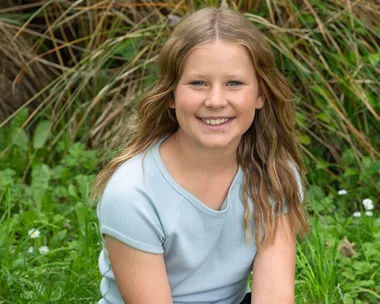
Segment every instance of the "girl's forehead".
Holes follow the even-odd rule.
[[[243,45],[217,41],[217,42],[202,45],[191,50],[186,59],[184,67],[184,72],[187,74],[196,74],[193,76],[205,76],[211,72],[209,71],[215,72],[217,71],[229,74],[225,76],[235,76],[244,73],[248,71],[252,71],[253,67],[249,52]]]
[[[196,53],[205,52],[215,51],[218,53],[222,52],[225,53],[241,53],[243,52],[248,53],[248,52],[245,46],[240,43],[221,40],[216,40],[214,41],[213,41],[201,44],[194,47],[190,50],[189,55]]]

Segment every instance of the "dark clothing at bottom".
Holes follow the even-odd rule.
[[[251,304],[251,293],[247,293],[244,298],[242,302],[239,304]]]

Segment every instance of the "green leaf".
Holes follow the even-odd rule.
[[[350,63],[354,65],[355,65],[357,64],[357,60],[356,55],[354,51],[349,51],[348,53],[348,57],[347,57]]]
[[[368,243],[363,244],[363,247],[365,254],[368,258],[372,258],[373,257],[375,261],[377,258],[377,256],[379,252],[380,245],[379,245],[372,243],[366,242]]]
[[[78,220],[80,224],[84,224],[86,222],[87,216],[87,208],[82,202],[78,202],[75,207],[75,212],[77,216]]]
[[[11,134],[11,138],[12,144],[13,144],[18,147],[23,151],[27,151],[28,149],[28,144],[29,140],[27,135],[24,130],[25,129],[19,128],[17,128],[13,130]]]
[[[325,196],[325,194],[322,188],[317,185],[310,185],[312,186],[308,187],[307,193],[309,198],[312,200],[316,200],[318,201],[324,198]]]
[[[369,288],[373,286],[375,286],[375,282],[372,280],[362,280],[358,282],[357,281],[357,286],[363,287],[367,287]]]
[[[25,108],[23,109],[13,117],[10,123],[10,126],[11,130],[18,129],[16,128],[21,128],[25,121],[27,120],[28,116],[28,108]]]
[[[54,247],[58,245],[66,238],[67,234],[67,230],[65,229],[58,232],[59,233],[54,233],[52,239],[51,238],[50,243],[51,247]]]
[[[93,181],[94,177],[95,176],[83,175],[79,175],[73,178],[77,182],[78,186],[79,195],[83,201],[86,201],[89,195],[89,190]]]
[[[61,186],[54,187],[53,192],[54,199],[60,200],[58,199],[66,198],[68,194],[68,190],[63,186],[59,185]]]
[[[24,173],[26,166],[28,162],[28,155],[27,151],[22,151],[21,149],[17,148],[13,149],[12,148],[12,152],[10,160],[11,160],[11,168],[15,170],[16,171],[18,176],[22,175]]]
[[[328,123],[330,122],[330,120],[326,114],[327,113],[322,112],[320,113],[316,116],[316,117],[325,122]]]
[[[380,61],[380,54],[376,53],[372,54],[370,54],[368,55],[368,59],[371,65],[374,67],[378,66],[378,65]]]
[[[367,262],[355,261],[353,264],[353,268],[355,269],[358,274],[362,274],[366,273],[370,270],[371,266]]]
[[[68,191],[69,195],[73,197],[74,199],[79,200],[79,196],[76,188],[73,184],[70,184],[68,187]]]
[[[318,161],[316,165],[317,170],[318,169],[322,169],[327,168],[329,167],[329,163],[324,160],[323,158],[319,157],[318,156]]]
[[[19,258],[18,258],[12,261],[12,263],[10,269],[12,271],[21,270],[23,267],[25,262],[23,258],[21,257]]]
[[[343,153],[340,161],[340,165],[347,166],[355,163],[355,158],[352,149],[345,149]]]
[[[0,172],[0,189],[8,185],[12,185],[14,182],[14,178],[16,174],[17,173],[13,170],[9,168],[6,169]]]
[[[306,14],[302,16],[305,23],[305,25],[309,26],[313,26],[311,25],[315,24],[315,17],[311,14]]]
[[[299,140],[301,144],[302,143],[304,145],[310,145],[311,143],[311,137],[308,135],[303,135],[299,136]]]
[[[39,122],[35,130],[33,138],[33,148],[38,149],[44,146],[50,134],[50,122],[46,120],[44,120]]]
[[[33,197],[38,207],[41,208],[42,205],[45,192],[48,188],[51,177],[50,169],[46,164],[42,164],[40,165],[36,165],[32,170],[31,177],[32,175],[31,189],[32,187]]]
[[[346,304],[354,304],[354,302],[350,295],[349,294],[345,294],[343,298],[343,303]]]
[[[351,176],[358,175],[359,173],[359,171],[354,169],[348,168],[347,168],[344,173],[344,176],[348,177]]]
[[[27,230],[34,228],[36,228],[35,225],[37,218],[38,220],[38,215],[36,211],[32,210],[27,210],[29,211],[24,211],[21,216],[22,216],[22,221],[19,223],[22,223],[22,226]]]
[[[328,100],[330,96],[330,92],[324,87],[316,85],[311,85],[310,87],[313,91],[317,93],[322,97],[323,97],[327,100]]]
[[[56,214],[53,216],[52,223],[54,224],[58,226],[64,225],[63,224],[66,218],[60,214]]]

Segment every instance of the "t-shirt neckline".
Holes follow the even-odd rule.
[[[165,136],[159,139],[151,148],[151,152],[153,159],[159,170],[168,184],[182,196],[187,199],[190,203],[203,212],[211,216],[218,217],[225,216],[229,209],[232,200],[231,195],[231,191],[235,184],[242,179],[243,175],[242,169],[239,164],[238,170],[229,188],[227,196],[220,210],[215,210],[208,207],[190,192],[188,191],[175,181],[169,172],[161,157],[159,149],[160,145],[169,135],[165,135]]]

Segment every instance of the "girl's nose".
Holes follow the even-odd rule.
[[[223,90],[223,88],[215,87],[211,89],[207,97],[205,102],[205,106],[213,108],[225,107],[227,104],[228,103],[226,97],[225,93]]]

